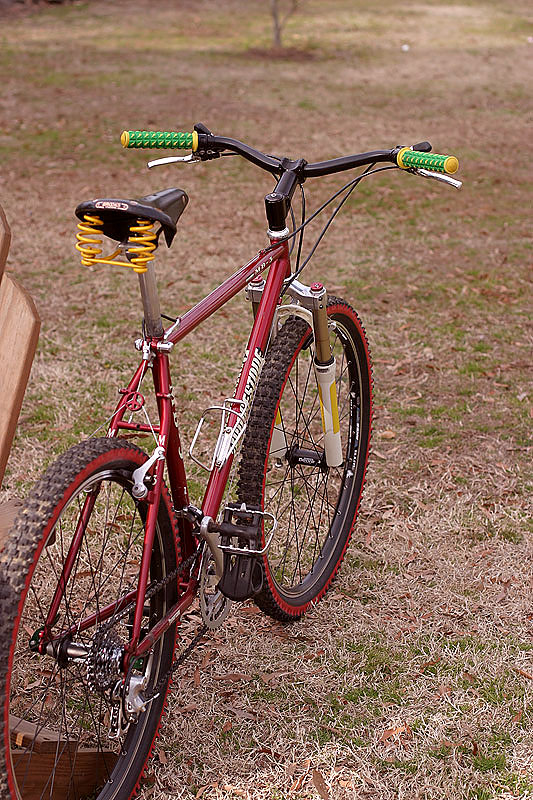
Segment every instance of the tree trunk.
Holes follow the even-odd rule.
[[[281,26],[279,16],[278,0],[270,0],[272,19],[273,17],[273,30],[274,46],[277,48],[281,48],[282,45],[281,40]]]

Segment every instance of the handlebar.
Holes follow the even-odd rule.
[[[126,148],[189,149],[201,159],[213,158],[225,151],[235,152],[261,168],[273,174],[279,174],[298,165],[298,171],[302,178],[323,176],[379,162],[390,162],[403,169],[428,169],[439,173],[452,174],[457,171],[459,164],[455,156],[433,154],[406,147],[398,147],[388,150],[377,150],[314,163],[301,162],[292,162],[288,159],[280,159],[263,153],[237,140],[195,130],[191,132],[139,131],[124,131],[121,136],[121,144]],[[424,143],[426,150],[431,149],[430,143]],[[205,130],[204,126],[196,126]]]

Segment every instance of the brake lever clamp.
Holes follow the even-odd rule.
[[[199,160],[203,161],[212,160],[221,156],[220,151],[214,150],[200,150],[195,152]]]

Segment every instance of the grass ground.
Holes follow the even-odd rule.
[[[429,139],[435,150],[459,155],[464,192],[392,172],[363,184],[332,229],[307,274],[353,302],[365,322],[373,352],[376,393],[375,443],[361,515],[341,577],[327,599],[296,625],[286,629],[244,605],[179,677],[156,754],[139,795],[143,798],[379,798],[383,800],[498,800],[533,797],[532,418],[532,281],[529,149],[533,16],[526,0],[379,3],[379,12],[359,0],[308,1],[286,26],[287,52],[271,58],[268,11],[241,0],[154,3],[98,0],[2,17],[0,32],[0,200],[12,225],[13,243],[8,266],[35,297],[43,320],[41,338],[1,498],[24,493],[50,460],[102,422],[136,360],[131,344],[140,329],[136,282],[128,273],[82,269],[74,251],[74,208],[80,200],[101,195],[134,197],[177,184],[192,198],[171,252],[159,255],[158,272],[166,312],[180,314],[264,244],[263,195],[272,187],[269,177],[237,159],[147,174],[142,153],[122,152],[117,138],[122,128],[189,129],[197,120],[266,151],[314,159]],[[188,436],[199,413],[198,396],[217,400],[226,393],[228,371],[237,372],[249,318],[239,298],[180,348],[177,399]],[[341,180],[307,183],[309,207],[316,207]]]

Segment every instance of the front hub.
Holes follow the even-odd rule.
[[[324,451],[317,451],[294,446],[287,452],[286,457],[289,464],[293,469],[297,465],[301,465],[315,467],[319,467],[323,471],[327,471],[327,466]]]

